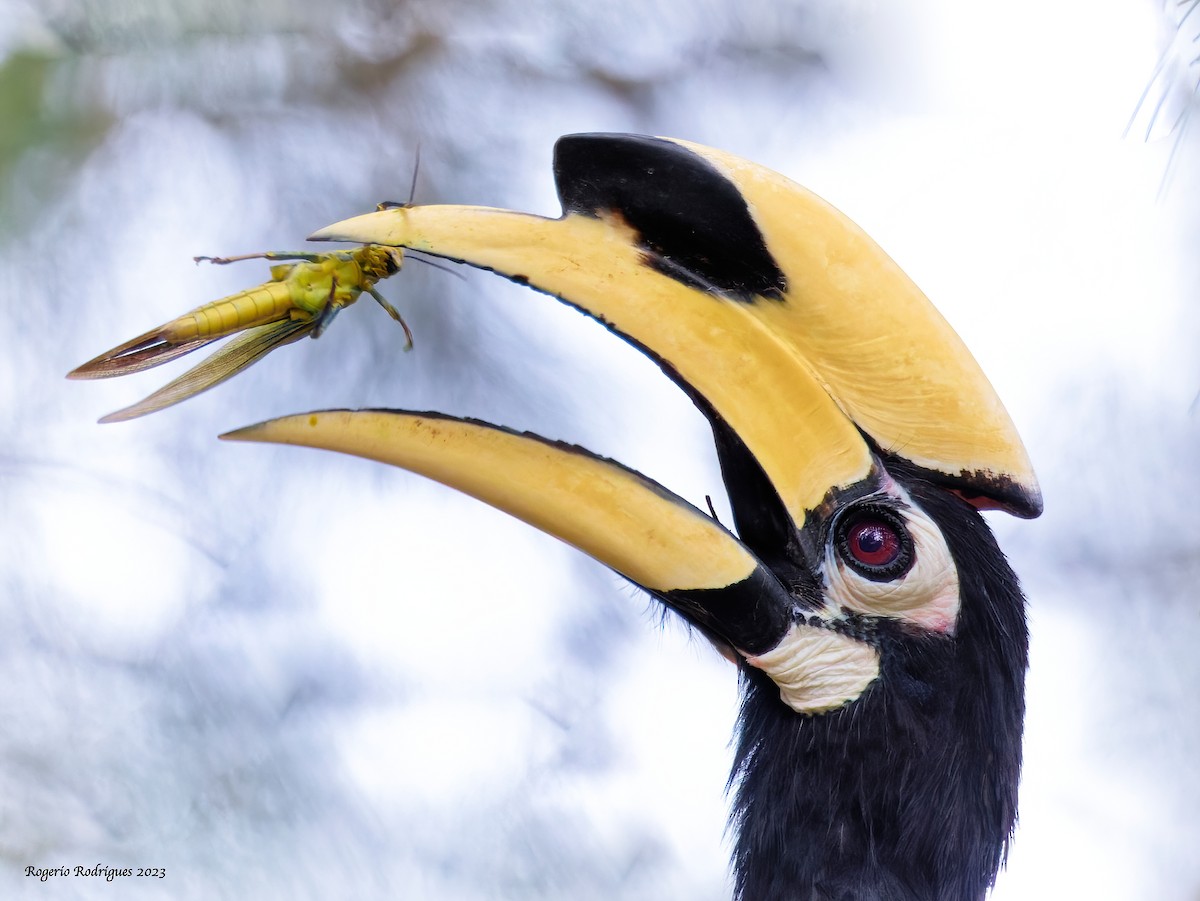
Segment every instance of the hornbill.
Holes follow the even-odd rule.
[[[312,238],[404,247],[493,271],[576,307],[649,356],[709,419],[736,532],[638,472],[583,449],[478,421],[424,411],[324,411],[276,419],[224,437],[331,449],[400,466],[475,496],[585,551],[672,608],[738,664],[742,693],[733,775],[734,883],[738,899],[982,899],[1003,861],[1015,822],[1028,644],[1023,592],[978,511],[994,507],[1025,518],[1041,513],[1041,496],[1026,451],[995,392],[959,338],[897,265],[859,228],[827,203],[784,177],[729,154],[679,140],[615,134],[565,136],[556,144],[554,170],[564,215],[556,219],[482,207],[390,205],[321,230]]]

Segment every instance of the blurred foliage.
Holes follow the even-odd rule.
[[[30,51],[19,51],[0,62],[0,122],[5,123],[0,133],[0,206],[12,206],[11,214],[0,218],[0,227],[8,231],[27,217],[31,207],[62,191],[82,161],[103,139],[112,122],[112,116],[99,106],[83,106],[63,100],[63,77],[77,70],[73,62],[60,56]],[[29,165],[20,167],[21,191],[13,191],[19,163],[27,153],[34,156]]]

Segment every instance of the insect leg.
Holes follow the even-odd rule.
[[[334,302],[338,285],[336,277],[332,277],[329,294],[322,308],[315,318],[311,337],[315,339],[320,337],[339,312],[342,306]]]
[[[273,261],[292,261],[321,262],[329,253],[279,252],[261,252],[257,253],[226,257],[197,256],[193,258],[196,263],[204,261],[219,265],[224,265],[236,262],[255,259],[265,259]]]
[[[404,348],[405,352],[411,350],[413,346],[413,335],[408,325],[396,309],[377,291],[372,286],[365,289],[376,301],[379,305],[385,309],[391,317],[399,323],[403,329],[406,336],[406,344]]]

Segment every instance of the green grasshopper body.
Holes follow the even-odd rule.
[[[82,379],[117,377],[155,367],[233,334],[235,338],[203,362],[138,403],[102,418],[101,422],[122,421],[151,413],[185,400],[232,377],[274,349],[306,336],[319,337],[341,310],[357,301],[364,292],[369,294],[405,329],[407,351],[412,345],[412,333],[398,312],[375,289],[375,283],[400,271],[404,259],[400,249],[368,244],[354,250],[317,253],[270,252],[223,258],[199,257],[195,260],[223,264],[252,259],[287,261],[271,267],[269,282],[204,305],[96,357],[69,373],[67,378]]]
[[[315,254],[272,252],[225,258],[197,257],[197,261],[225,264],[255,258],[304,261],[271,266],[271,282],[202,306],[164,326],[161,331],[177,342],[217,337],[282,320],[316,320],[322,325],[326,325],[339,310],[354,303],[363,292],[370,293],[398,321],[402,322],[397,312],[374,291],[375,283],[396,273],[401,268],[402,256],[398,249],[366,244],[357,250]]]

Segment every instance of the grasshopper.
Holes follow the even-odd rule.
[[[271,267],[271,280],[254,288],[208,303],[94,358],[67,374],[70,379],[108,378],[139,372],[162,364],[228,336],[238,336],[190,370],[141,401],[100,419],[101,423],[125,421],[169,407],[213,387],[252,365],[272,350],[308,335],[317,339],[341,310],[367,292],[403,327],[406,337],[405,351],[412,348],[412,333],[400,314],[374,287],[377,282],[398,272],[404,260],[401,249],[368,244],[354,250],[319,253],[268,252],[229,257],[195,257],[196,262],[205,261],[222,265],[250,259],[265,259],[280,263]]]

